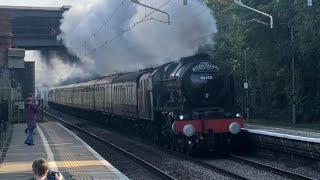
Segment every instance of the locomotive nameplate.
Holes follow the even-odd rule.
[[[213,76],[201,76],[200,79],[203,80],[212,80],[213,78]]]
[[[201,63],[197,65],[192,68],[192,72],[196,73],[207,72],[217,72],[219,71],[219,67],[218,67],[210,62],[201,62]]]

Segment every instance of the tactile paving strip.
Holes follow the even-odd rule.
[[[101,162],[90,152],[86,146],[85,146],[64,129],[60,127],[57,123],[49,122],[50,123],[41,124],[41,128],[47,138],[49,146],[54,154],[55,160],[60,172],[62,172],[66,179],[88,180],[95,179],[119,179],[119,176],[117,175],[111,170]]]

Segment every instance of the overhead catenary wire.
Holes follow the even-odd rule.
[[[105,28],[107,28],[107,26],[110,22],[114,16],[123,5],[124,7],[124,1],[125,1],[127,0],[122,0],[122,1],[114,10],[111,14],[109,18],[106,20],[104,22],[89,38],[84,41],[84,43],[86,43],[96,36],[97,33],[101,31]]]
[[[240,17],[235,21],[230,22],[226,23],[223,24],[218,27],[222,28],[225,27],[234,23],[238,23],[240,24],[242,23],[241,20],[242,19],[249,16],[250,15],[254,13],[255,12],[252,12],[248,13]],[[200,41],[207,38],[212,36],[216,34],[216,32],[212,32],[210,33],[209,33],[199,38],[197,38],[191,41]],[[273,4],[277,2],[277,0],[274,1],[263,6],[257,9],[261,10],[264,9]],[[289,9],[293,8],[295,4],[293,4],[289,6]],[[170,58],[170,56],[168,57],[162,57],[165,58]],[[224,9],[220,10],[218,11],[224,11]],[[174,55],[171,55],[171,57],[174,57]],[[229,4],[228,8],[230,6]],[[286,10],[288,10],[287,8]],[[252,26],[251,28],[253,28]]]
[[[210,33],[205,35],[199,38],[197,38],[190,41],[199,41],[207,38],[214,35],[215,33],[216,35],[216,32],[212,32]],[[190,16],[191,17],[195,18],[204,14],[204,12],[211,9],[206,9],[208,10],[203,10],[199,12],[194,15]],[[252,12],[248,13],[238,18],[237,22],[240,22],[240,19],[244,19],[243,18],[248,16],[253,13]],[[217,11],[216,13],[222,13],[232,5],[234,4],[231,4],[227,6],[227,7]],[[277,1],[273,1],[275,2],[272,2],[258,9],[262,9],[261,10],[275,3]],[[221,25],[221,27],[224,27],[229,25],[235,23],[234,21],[232,22],[226,23]],[[133,46],[131,47],[130,47],[126,50],[130,49],[128,50],[131,50],[139,47],[137,46]],[[164,57],[167,58],[171,58],[169,57]],[[180,17],[179,15],[178,19]],[[154,20],[156,19],[151,19]],[[173,18],[175,18],[174,16]]]
[[[146,14],[144,17],[139,20],[135,22],[130,26],[122,31],[118,33],[110,39],[106,41],[99,46],[95,48],[93,48],[93,50],[85,54],[85,56],[87,56],[93,53],[98,49],[103,48],[101,47],[106,47],[114,41],[120,37],[124,34],[128,32],[132,29],[136,27],[138,25],[146,21],[151,20],[150,16],[156,12],[155,10],[151,12]],[[173,0],[168,0],[163,4],[158,7],[158,9],[162,8],[163,7]]]
[[[101,45],[88,52],[85,56],[92,54],[98,49],[103,48],[101,47],[106,47],[112,43],[114,41],[129,31],[134,28],[139,24],[143,22],[150,21],[155,21],[162,22],[162,21],[150,16],[156,11],[154,11],[146,15],[145,13],[145,16],[143,18],[136,22],[128,28],[118,33],[109,40],[106,41]],[[238,18],[237,20],[220,25],[219,24],[219,28],[221,28],[225,27],[234,23],[244,23],[240,21],[242,19],[249,16],[255,12],[250,12]],[[212,32],[210,33],[205,35],[199,38],[194,39],[193,41],[199,41],[214,35],[217,32]],[[202,10],[191,16],[193,18],[194,18],[202,15],[207,11],[211,9],[207,8],[203,10]],[[277,2],[277,0],[274,1],[269,3],[257,9],[261,10]],[[221,13],[230,8],[231,5],[233,5],[233,3],[227,6],[227,7],[217,11],[216,13]],[[168,3],[172,1],[170,0],[160,6],[157,8],[161,8],[168,4]],[[134,46],[132,47],[128,48],[130,49],[134,49],[136,47]],[[179,18],[181,17],[173,17],[173,19]]]
[[[83,56],[87,56],[93,53],[98,49],[102,47],[105,43],[98,47],[90,46],[90,44],[88,42],[92,39],[101,31],[106,27],[107,30],[107,28],[106,24],[108,24],[115,15],[118,10],[125,4],[124,1],[126,1],[126,0],[122,0],[122,1],[111,14],[111,16],[107,19],[109,20],[105,20],[105,23],[100,26],[93,34],[92,36],[91,36],[86,40],[84,42],[81,46],[82,47],[73,47],[72,49],[76,50],[74,51],[78,53],[79,53]],[[146,17],[148,17],[154,13],[156,12],[154,11],[148,14],[145,14],[145,16],[143,19],[143,21],[139,20],[139,21],[134,24],[136,25],[146,21],[153,20],[151,17],[147,19]],[[127,0],[129,2],[127,8],[134,5],[134,3],[130,3],[130,0]],[[118,37],[118,33],[116,36],[117,37],[112,37],[111,40],[113,41],[118,38],[120,37],[121,35]],[[172,0],[171,0],[160,6],[158,7],[163,7],[164,5],[168,5]],[[121,34],[127,32],[129,30],[124,29],[119,33]],[[145,13],[147,12],[146,10]],[[92,44],[94,44],[93,42]]]
[[[240,17],[236,20],[231,22],[225,23],[219,26],[219,28],[221,28],[225,27],[234,23],[243,23],[240,20],[244,18],[249,16],[250,15],[254,13],[255,12],[252,12],[248,13]],[[195,41],[204,39],[208,37],[212,36],[217,32],[212,32],[210,33],[205,35],[197,39],[195,39]],[[257,9],[262,10],[273,4],[277,2],[277,0],[274,1],[265,5],[260,8]]]
[[[244,22],[240,21],[254,13],[252,12],[251,12],[239,17],[231,22],[228,22],[223,24],[219,26],[221,28],[226,27],[230,25],[235,23],[239,23],[240,24]],[[199,38],[196,38],[192,41],[197,41],[202,40],[211,36],[215,34],[217,32],[214,32],[207,34]],[[150,14],[149,17],[145,18],[145,17],[136,22],[137,23],[139,24],[146,21],[153,20],[153,19]],[[157,56],[156,58],[168,59],[172,59],[173,61],[173,57],[179,57],[176,55],[172,55],[172,54],[169,56]],[[102,45],[99,48],[105,47],[111,44],[111,42],[119,38],[122,34],[127,33],[125,32],[120,32],[118,37],[115,36],[113,40],[108,44],[104,45]],[[206,10],[202,10],[204,11],[200,11],[191,16],[192,17],[196,17],[200,16],[206,12]],[[257,8],[261,10],[266,8],[275,3],[276,3],[276,0],[274,1],[259,8]],[[231,4],[226,8],[224,8],[215,12],[216,13],[223,12],[231,6],[233,4]],[[134,49],[139,47],[138,45],[134,45],[134,46],[129,47],[129,49]],[[289,7],[289,9],[296,6],[298,4],[291,4]],[[170,2],[171,1],[167,2],[159,8],[163,7],[164,6],[168,4],[165,4]],[[126,30],[129,31],[132,29],[132,28],[128,29]],[[253,28],[256,26],[253,26],[249,28]],[[288,8],[286,9],[287,11],[288,9]],[[128,50],[128,48],[125,49]],[[153,11],[152,13],[154,13]],[[145,13],[144,15],[146,15]],[[141,23],[138,23],[139,22]]]
[[[151,13],[147,14],[141,19],[134,23],[126,29],[120,32],[114,36],[109,40],[104,42],[103,44],[99,46],[94,48],[87,53],[85,53],[85,56],[92,54],[98,50],[96,49],[99,49],[103,47],[105,47],[110,44],[115,40],[122,36],[124,34],[137,26],[137,25],[147,21],[155,21],[163,23],[168,23],[162,20],[155,18],[150,16],[156,12],[157,11],[152,11]],[[202,10],[201,11],[196,13],[196,14],[191,16],[191,18],[194,18],[203,15],[206,11],[211,10],[208,8],[206,8]],[[168,1],[158,7],[158,9],[159,9],[170,3],[173,0],[168,0]],[[177,17],[173,17],[174,19],[183,17],[181,16]],[[219,10],[219,12],[222,11],[224,10]],[[177,5],[176,3],[173,5]]]
[[[147,14],[141,19],[128,28],[120,32],[114,36],[109,40],[104,42],[104,43],[97,47],[92,49],[92,50],[85,54],[85,56],[87,56],[96,52],[96,50],[109,45],[115,40],[117,39],[127,32],[136,27],[140,23],[152,20],[160,22],[162,21],[152,17],[150,16],[154,13],[156,12],[154,11],[150,12],[152,13]],[[193,40],[191,41],[196,41],[204,39],[211,36],[215,34],[215,32],[212,32],[201,37]],[[207,8],[203,10],[190,17],[195,18],[202,15],[208,10],[210,10],[211,9]],[[226,8],[224,8],[222,9],[215,13],[221,13],[225,11],[227,9],[232,5],[232,3]],[[172,1],[170,0],[160,6],[157,8],[161,8],[168,4],[168,3]],[[135,45],[135,46],[130,47],[126,50],[131,50],[139,47]],[[270,5],[275,2],[272,2],[260,8],[261,9],[262,9]],[[231,22],[223,25],[221,26],[223,27],[233,23],[235,22]],[[240,19],[249,15],[253,13],[249,13],[239,18]]]

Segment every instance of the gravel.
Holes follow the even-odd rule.
[[[256,180],[256,179],[263,180],[271,180],[269,179],[277,180],[277,179],[281,180],[285,180],[287,179],[283,177],[278,175],[272,174],[272,173],[261,170],[248,165],[232,161],[232,160],[225,159],[220,158],[217,158],[208,160],[202,160],[210,164],[212,164],[219,167],[227,170],[236,174],[240,175],[249,179]]]
[[[315,160],[297,156],[276,152],[270,152],[272,151],[266,152],[261,150],[261,151],[253,153],[249,155],[241,155],[244,157],[251,160],[265,164],[269,166],[281,169],[292,172],[298,174],[302,174],[302,175],[316,179],[320,179],[320,161]]]

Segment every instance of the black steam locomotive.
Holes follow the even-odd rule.
[[[198,54],[198,55],[182,58],[178,61],[165,64],[158,67],[133,72],[116,74],[81,83],[68,85],[54,88],[50,90],[48,95],[49,103],[56,107],[72,108],[86,112],[102,113],[107,116],[117,117],[112,119],[117,122],[122,121],[125,125],[128,119],[144,126],[143,131],[150,131],[157,139],[161,143],[177,147],[184,150],[188,150],[199,145],[204,145],[210,149],[216,146],[230,142],[229,138],[238,134],[243,126],[244,122],[243,118],[235,112],[234,82],[232,75],[221,71],[219,67],[212,63],[208,55]]]

